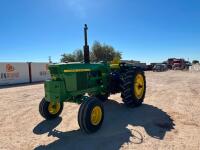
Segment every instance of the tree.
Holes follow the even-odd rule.
[[[83,50],[82,49],[78,49],[74,51],[73,54],[75,58],[75,61],[80,62],[82,62],[84,58],[83,54]]]
[[[193,59],[192,64],[198,64],[200,62],[198,60],[194,60]]]
[[[94,61],[109,61],[109,62],[111,61],[115,58],[121,59],[121,53],[115,50],[112,46],[105,44],[104,44],[99,43],[101,42],[95,41],[92,47],[92,51],[91,53],[93,54],[91,54],[93,57]]]
[[[80,49],[78,49],[74,51],[73,54],[62,54],[61,57],[61,62],[79,62],[83,61],[83,51]]]
[[[100,42],[96,41],[95,41],[92,46],[91,48],[90,55],[90,61],[93,62],[97,62],[101,61],[110,62],[114,63],[119,62],[119,61],[121,58],[121,54],[120,52],[115,50],[112,46],[105,44],[101,44]],[[61,61],[62,62],[82,62],[84,58],[83,50],[79,49],[77,49],[71,54],[62,54]]]
[[[75,62],[75,56],[72,54],[62,54],[61,57],[61,62]]]

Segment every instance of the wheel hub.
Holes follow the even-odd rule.
[[[54,114],[58,113],[60,109],[60,103],[58,102],[55,103],[57,104],[53,104],[51,101],[48,107],[48,109],[49,113]]]
[[[134,83],[134,91],[133,91],[135,95],[138,99],[142,98],[142,96],[144,92],[144,79],[142,75],[141,74],[137,74],[139,75],[136,75]]]
[[[102,111],[100,107],[99,106],[95,106],[92,111],[91,116],[91,123],[94,125],[98,125],[100,122],[102,118]]]

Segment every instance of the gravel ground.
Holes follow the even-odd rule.
[[[0,88],[1,101],[0,102],[0,150],[8,150],[51,149],[76,149],[78,150],[83,149],[87,150],[94,149],[114,150],[123,149],[142,149],[155,150],[159,149],[200,150],[200,73],[176,71],[158,72],[146,72],[147,86],[147,90],[144,104],[140,107],[132,109],[124,106],[120,98],[120,94],[112,95],[104,105],[105,109],[105,119],[102,128],[96,133],[88,135],[81,132],[77,122],[77,114],[79,107],[79,105],[71,103],[65,103],[64,109],[60,118],[52,121],[46,121],[39,115],[38,108],[39,103],[44,94],[43,88],[43,84],[27,85],[15,86]]]

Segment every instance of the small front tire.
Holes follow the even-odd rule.
[[[103,105],[101,101],[95,97],[90,97],[82,103],[79,109],[78,116],[78,123],[82,131],[86,132],[87,133],[92,133],[97,131],[101,126],[103,122],[104,116],[104,110]]]
[[[63,103],[59,102],[58,102],[55,104],[54,104],[51,102],[46,101],[45,98],[43,98],[40,103],[39,106],[39,111],[42,117],[48,120],[53,119],[59,116],[61,113],[63,109]]]

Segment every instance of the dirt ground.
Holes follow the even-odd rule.
[[[77,121],[77,113],[80,105],[69,103],[65,103],[64,109],[60,117],[53,121],[46,121],[39,115],[38,108],[39,103],[44,94],[43,88],[43,84],[16,86],[0,88],[0,150],[25,150],[34,149],[38,150],[47,149],[57,150],[61,149],[94,150],[101,150],[136,149],[151,150],[163,149],[186,150],[200,150],[200,73],[196,73],[176,71],[169,71],[160,73],[150,72],[146,72],[147,88],[146,97],[142,106],[134,109],[125,107],[121,101],[120,94],[112,95],[104,105],[105,109],[105,118],[102,128],[96,133],[88,135],[80,131]]]

